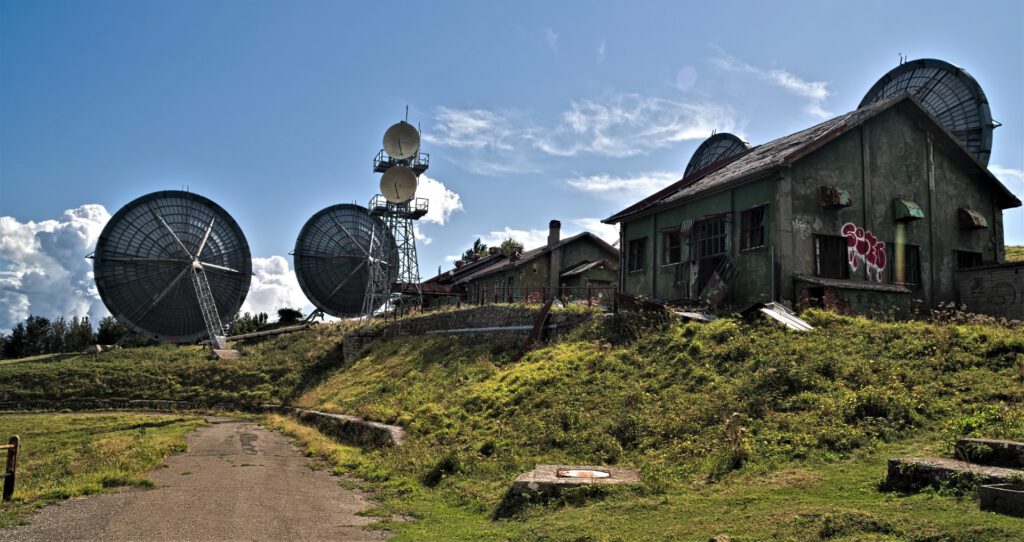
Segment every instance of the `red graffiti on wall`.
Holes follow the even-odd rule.
[[[871,232],[859,227],[852,223],[846,223],[842,228],[842,235],[847,238],[849,263],[854,272],[858,269],[860,262],[866,265],[868,280],[874,274],[877,281],[882,283],[882,273],[886,266],[886,260],[885,243],[877,239]]]

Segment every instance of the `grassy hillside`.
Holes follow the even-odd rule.
[[[200,418],[188,416],[124,414],[48,414],[50,415],[0,416],[0,434],[5,442],[8,435],[19,434],[22,446],[13,501],[0,506],[0,527],[22,522],[25,515],[39,506],[72,497],[100,492],[119,486],[137,486],[148,487],[152,485],[145,477],[146,472],[158,466],[165,455],[185,450],[184,435],[203,422]]]
[[[725,320],[710,324],[671,324],[651,329],[628,322],[607,322],[530,354],[518,363],[478,340],[438,337],[403,339],[381,344],[369,355],[301,396],[299,406],[358,414],[408,427],[409,443],[397,450],[362,453],[314,442],[317,451],[328,449],[341,470],[353,469],[383,493],[382,513],[411,515],[419,522],[388,525],[409,537],[523,539],[704,539],[726,531],[735,540],[776,539],[827,539],[1004,540],[1024,537],[1020,520],[980,513],[974,499],[935,495],[900,496],[876,491],[889,454],[948,453],[956,437],[966,434],[1024,439],[1024,332],[1000,327],[889,323],[812,312],[817,331],[801,335],[768,325],[751,325]],[[522,510],[510,520],[491,521],[511,480],[537,463],[627,464],[642,468],[644,483],[639,489],[608,491],[599,502],[580,507],[575,500]],[[737,441],[725,435],[724,420],[736,411],[743,415],[745,430]],[[299,431],[280,418],[274,423]]]
[[[1005,258],[1006,262],[1019,262],[1024,261],[1024,246],[1007,246],[1005,249]]]
[[[1024,330],[989,325],[890,323],[812,312],[806,315],[818,329],[802,335],[771,325],[722,320],[710,325],[643,321],[635,316],[607,318],[513,362],[513,354],[476,337],[415,337],[376,343],[368,355],[347,367],[341,362],[341,327],[327,326],[246,346],[242,360],[209,362],[198,349],[168,346],[115,352],[99,356],[24,360],[0,366],[0,400],[70,397],[115,397],[246,402],[287,401],[308,408],[356,414],[406,427],[409,437],[403,448],[365,452],[338,444],[287,418],[270,416],[267,422],[289,432],[339,472],[353,472],[379,493],[381,517],[408,516],[415,522],[382,521],[402,539],[531,540],[704,540],[724,532],[736,540],[1024,540],[1024,525],[1018,519],[978,512],[976,498],[938,492],[904,495],[877,491],[890,455],[948,454],[958,435],[1024,438]],[[512,478],[539,463],[602,463],[640,467],[642,486],[568,495],[559,502],[510,509],[502,498]],[[730,437],[724,420],[740,412],[743,431]]]
[[[245,354],[240,359],[209,361],[202,347],[169,345],[115,350],[98,355],[80,354],[58,354],[0,362],[0,402],[75,399],[154,399],[249,405],[286,401],[299,391],[313,385],[328,371],[343,364],[340,337],[346,328],[341,324],[317,326],[301,333],[280,336],[270,340],[234,345]]]

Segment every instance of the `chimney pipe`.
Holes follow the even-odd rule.
[[[549,223],[549,232],[547,245],[550,250],[557,246],[560,241],[560,229],[561,223],[557,220],[551,220]]]

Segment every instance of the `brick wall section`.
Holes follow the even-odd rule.
[[[968,311],[1019,320],[1024,320],[1024,263],[1014,263],[995,266],[989,266],[973,269],[958,270],[959,282],[960,302],[967,306]]]
[[[378,330],[351,332],[344,337],[343,352],[345,361],[350,362],[358,358],[369,343],[378,338],[389,339],[401,336],[416,336],[450,330],[527,326],[528,329],[509,331],[487,331],[486,339],[489,343],[506,342],[511,346],[521,342],[528,336],[540,312],[540,308],[494,305],[487,305],[457,310],[438,312],[426,315],[401,319]],[[549,338],[566,332],[600,315],[596,312],[565,311],[553,309],[548,317],[544,336]]]

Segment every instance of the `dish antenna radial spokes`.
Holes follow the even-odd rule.
[[[961,145],[983,165],[988,165],[992,147],[992,133],[996,124],[992,119],[988,100],[978,82],[965,70],[942,60],[930,59],[920,59],[904,62],[887,73],[874,84],[859,104],[859,108],[903,92],[911,94],[959,141]]]
[[[744,152],[750,148],[749,144],[733,134],[724,132],[714,134],[707,139],[695,150],[684,171],[684,178],[700,172],[721,161]]]
[[[321,210],[308,220],[299,233],[293,253],[297,279],[307,298],[322,311],[335,317],[352,317],[376,311],[387,302],[398,270],[398,257],[394,240],[383,221],[370,215],[366,208],[352,204],[339,204]]]
[[[251,278],[251,259],[248,245],[240,228],[227,212],[211,200],[189,192],[165,191],[145,195],[122,207],[104,228],[99,238],[94,256],[94,274],[100,296],[109,311],[129,330],[161,341],[186,342],[208,335],[214,348],[223,348],[224,320],[233,317],[245,299]]]

